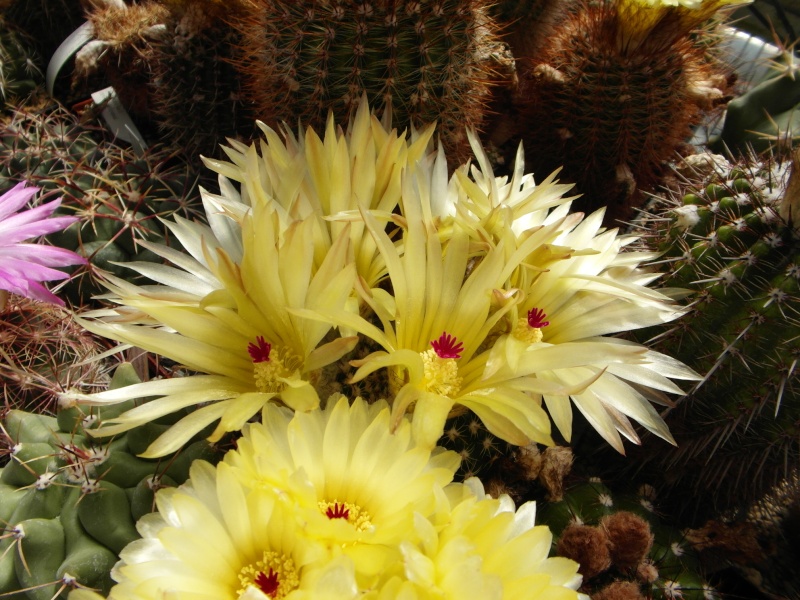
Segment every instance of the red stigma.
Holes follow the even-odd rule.
[[[271,349],[271,344],[265,341],[264,336],[257,336],[256,343],[249,343],[247,349],[254,363],[268,362]]]
[[[335,503],[332,507],[328,507],[325,514],[330,519],[334,519],[338,518],[347,519],[349,516],[349,510],[343,503],[342,505]]]
[[[278,574],[270,568],[268,575],[260,571],[256,576],[254,582],[265,595],[272,597],[277,592],[279,587]]]
[[[535,308],[528,311],[527,316],[527,320],[530,327],[535,328],[540,328],[550,325],[549,321],[545,321],[546,315],[543,309]]]
[[[462,343],[457,341],[457,338],[444,332],[438,339],[430,342],[437,355],[441,358],[451,358],[456,359],[460,358],[464,348]]]

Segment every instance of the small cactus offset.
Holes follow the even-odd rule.
[[[58,394],[69,388],[83,389],[89,392],[104,388],[108,383],[105,367],[96,357],[106,349],[105,344],[73,321],[71,312],[59,306],[18,296],[11,296],[5,308],[0,311],[0,378],[5,407],[31,411],[41,414],[56,414]]]
[[[714,38],[708,31],[696,31],[696,27],[709,18],[722,2],[707,1],[696,9],[668,3],[621,0],[595,2],[584,0],[559,23],[533,58],[519,64],[520,86],[517,103],[529,167],[536,173],[548,173],[562,166],[561,179],[575,184],[582,196],[572,207],[587,212],[607,205],[606,222],[613,225],[619,220],[629,220],[645,192],[655,190],[665,172],[665,167],[685,145],[691,134],[691,127],[727,97],[727,73],[709,58],[709,45]]]
[[[401,130],[436,122],[449,158],[459,163],[470,154],[465,128],[482,129],[492,81],[499,76],[504,51],[484,0],[406,0],[397,2],[350,0],[323,2],[258,1],[234,25],[241,31],[240,64],[247,95],[253,100],[255,113],[270,125],[297,122],[323,129],[330,110],[339,124],[348,122],[364,93],[377,114],[391,117],[392,125]]]
[[[179,485],[187,479],[190,464],[195,460],[218,461],[222,453],[198,436],[180,451],[155,461],[136,457],[167,425],[154,422],[141,426],[111,440],[92,438],[92,431],[103,421],[114,417],[131,404],[97,409],[72,407],[62,409],[56,417],[16,410],[8,411],[2,423],[10,445],[8,460],[0,472],[0,516],[5,530],[0,546],[0,592],[17,598],[35,600],[65,599],[72,588],[83,587],[99,589],[105,597],[113,583],[109,574],[124,546],[140,537],[134,525],[140,517],[155,510],[154,493],[159,488]],[[124,362],[115,373],[110,389],[139,382],[130,364]]]
[[[706,600],[717,597],[714,588],[703,574],[697,553],[685,538],[685,534],[658,513],[656,503],[656,490],[650,486],[642,486],[635,492],[618,493],[595,477],[574,484],[565,490],[563,499],[557,502],[543,503],[536,519],[547,523],[554,535],[553,544],[554,554],[578,561],[584,580],[581,591],[591,595],[593,600],[629,600],[660,599]]]
[[[652,206],[640,232],[671,266],[663,285],[669,288],[687,288],[690,292],[688,313],[673,326],[642,330],[642,337],[651,337],[653,348],[669,348],[672,355],[695,368],[706,378],[665,417],[678,444],[675,449],[653,448],[642,458],[667,476],[684,506],[688,497],[700,498],[704,507],[722,509],[751,501],[788,474],[787,470],[800,459],[800,401],[797,372],[800,349],[800,244],[794,219],[785,217],[796,213],[798,176],[791,176],[795,184],[787,184],[789,164],[753,159],[733,165],[717,155],[697,155],[682,166],[679,173],[694,180],[684,185],[675,200],[663,199]]]
[[[9,121],[0,126],[0,136],[4,149],[0,162],[0,180],[25,180],[43,189],[43,197],[60,196],[63,200],[58,213],[80,216],[81,220],[48,239],[56,245],[73,250],[90,259],[89,267],[79,273],[64,287],[64,294],[74,304],[87,303],[91,295],[102,289],[93,282],[97,267],[120,274],[122,267],[111,263],[135,260],[158,260],[144,245],[148,241],[162,241],[170,235],[158,218],[175,214],[191,218],[196,216],[199,203],[198,178],[194,168],[177,152],[161,146],[151,146],[143,156],[137,156],[133,149],[108,140],[102,128],[83,122],[64,108],[56,106],[38,111],[16,111]]]

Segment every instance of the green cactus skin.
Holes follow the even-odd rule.
[[[715,152],[727,151],[740,156],[755,152],[762,154],[771,149],[781,152],[791,149],[791,142],[800,127],[800,78],[798,74],[797,58],[791,51],[785,51],[773,64],[774,71],[771,76],[753,87],[728,103],[722,129],[719,135],[709,140],[709,148]]]
[[[164,24],[164,29],[157,35],[151,36],[144,55],[151,71],[150,92],[153,117],[158,125],[161,139],[166,143],[208,156],[217,153],[219,144],[224,143],[226,138],[252,138],[255,132],[255,115],[242,89],[242,80],[233,64],[234,48],[240,43],[240,34],[226,23],[238,14],[238,2],[229,2],[223,5],[194,0],[173,4]],[[268,113],[260,118],[270,118]]]
[[[656,504],[656,491],[650,486],[643,486],[635,492],[617,492],[596,478],[590,478],[574,484],[565,490],[563,499],[557,502],[541,503],[537,515],[537,521],[548,525],[553,533],[553,553],[558,554],[561,538],[569,526],[580,525],[602,530],[607,518],[622,513],[631,513],[642,520],[649,528],[653,544],[642,546],[643,560],[636,566],[620,566],[611,541],[603,543],[605,535],[600,534],[596,550],[610,553],[605,562],[608,566],[590,577],[584,577],[583,592],[593,595],[613,581],[631,581],[639,588],[643,598],[671,600],[678,598],[685,600],[705,600],[716,597],[714,589],[703,574],[697,552],[686,542],[684,533],[668,520],[659,515]]]
[[[151,146],[143,156],[137,156],[132,148],[112,142],[101,127],[88,122],[90,115],[79,118],[56,104],[40,111],[16,111],[9,121],[0,126],[0,184],[24,180],[43,189],[39,199],[63,198],[57,214],[77,215],[81,219],[65,230],[47,237],[51,243],[77,252],[89,258],[90,265],[72,270],[74,277],[63,287],[63,295],[74,305],[86,304],[92,295],[104,291],[96,282],[96,270],[101,268],[119,275],[127,275],[122,267],[113,263],[135,260],[160,261],[156,255],[142,246],[141,241],[170,243],[169,232],[158,219],[176,214],[189,218],[200,218],[201,213],[198,186],[199,172],[181,153],[161,145]]]
[[[574,191],[584,195],[572,204],[574,209],[589,212],[606,206],[606,224],[613,225],[631,219],[645,192],[654,190],[664,174],[667,161],[672,161],[691,136],[691,129],[727,92],[727,77],[708,60],[709,36],[702,32],[694,38],[666,18],[641,41],[625,45],[619,44],[623,22],[617,11],[618,2],[594,2],[584,0],[555,29],[533,59],[519,63],[520,91],[516,101],[529,170],[535,173],[549,173],[562,166],[561,180],[577,184]]]
[[[179,485],[188,479],[189,465],[196,460],[218,461],[223,453],[201,438],[209,432],[202,432],[181,451],[158,460],[137,458],[128,443],[128,435],[136,448],[153,435],[153,427],[165,424],[151,423],[144,435],[134,429],[111,440],[93,438],[91,432],[103,422],[134,406],[134,401],[102,408],[74,407],[63,408],[56,417],[16,410],[9,411],[3,422],[11,452],[0,472],[0,514],[5,530],[0,542],[0,593],[24,600],[65,599],[70,590],[77,586],[92,587],[106,595],[113,583],[109,573],[124,546],[139,537],[134,525],[137,519],[154,510],[154,491],[162,487]],[[139,382],[130,363],[124,363],[117,368],[109,388],[113,389]]]
[[[46,414],[56,414],[58,394],[71,387],[92,391],[108,385],[105,363],[92,359],[107,349],[108,344],[91,334],[75,323],[69,310],[55,305],[17,296],[11,296],[4,310],[0,310],[0,378],[6,407],[26,410]],[[24,429],[18,422],[7,423],[12,436]],[[45,429],[39,439],[22,441],[48,441],[52,433]]]
[[[5,105],[23,101],[37,89],[44,81],[41,62],[40,58],[32,48],[31,40],[22,32],[17,30],[0,15],[0,100]]]
[[[641,339],[651,338],[654,349],[669,349],[670,354],[706,376],[665,418],[677,442],[677,448],[644,446],[641,458],[634,452],[631,462],[654,468],[672,484],[671,496],[685,506],[691,497],[706,509],[724,509],[752,501],[788,474],[788,470],[800,460],[800,400],[796,366],[800,351],[800,246],[796,231],[781,218],[789,163],[767,163],[753,159],[734,166],[718,156],[698,155],[691,164],[711,164],[706,176],[698,175],[677,194],[678,200],[664,199],[652,206],[640,230],[650,246],[664,252],[662,260],[670,265],[664,287],[689,289],[688,313],[673,325],[641,331]],[[683,177],[691,176],[684,167]]]
[[[232,24],[241,32],[241,47],[237,52],[246,94],[253,100],[255,113],[270,126],[300,121],[315,128],[323,128],[330,110],[339,124],[348,122],[364,93],[379,116],[388,113],[394,126],[402,130],[436,121],[449,158],[459,164],[471,154],[465,128],[482,129],[497,58],[503,54],[503,46],[496,37],[496,29],[483,0],[404,0],[399,2],[348,0],[321,2],[287,0],[261,1]]]

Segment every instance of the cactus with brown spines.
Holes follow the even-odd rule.
[[[55,105],[39,110],[16,111],[9,121],[0,126],[0,180],[24,180],[43,189],[42,198],[61,197],[62,203],[58,210],[59,214],[75,214],[81,219],[65,230],[49,237],[52,243],[78,252],[90,259],[89,264],[74,273],[75,277],[63,288],[64,295],[74,304],[87,303],[91,295],[102,290],[95,282],[97,267],[120,273],[123,268],[112,263],[134,260],[161,261],[141,243],[167,240],[169,232],[159,219],[176,213],[191,218],[201,215],[196,168],[178,152],[160,145],[152,146],[140,157],[133,149],[110,140],[107,131],[91,121],[91,115],[77,117],[64,108]]]
[[[107,344],[94,336],[73,321],[71,311],[53,304],[12,295],[4,309],[0,311],[0,377],[2,394],[6,407],[31,411],[41,414],[56,414],[58,394],[70,388],[84,389],[89,392],[104,388],[109,383],[105,364],[95,358],[107,349]]]
[[[492,81],[502,76],[504,48],[497,38],[496,28],[484,0],[415,0],[391,1],[335,0],[330,2],[259,0],[234,24],[241,34],[238,64],[242,74],[246,95],[253,100],[255,114],[270,125],[301,120],[304,124],[322,129],[330,111],[338,123],[347,123],[365,93],[376,114],[391,117],[392,125],[401,130],[436,122],[449,159],[458,164],[471,154],[465,128],[483,128]]]
[[[721,2],[706,2],[702,11],[679,6],[650,5],[633,0],[614,0],[599,2],[584,0],[558,25],[532,59],[519,62],[520,87],[517,106],[530,171],[546,174],[563,165],[562,180],[576,183],[576,191],[584,195],[573,204],[573,209],[589,212],[607,205],[606,223],[629,220],[645,192],[654,190],[664,174],[667,161],[672,161],[691,136],[691,128],[728,95],[728,74],[709,58],[710,33],[695,28],[714,13],[710,10]]]
[[[238,1],[227,3],[184,0],[168,3],[169,11],[163,22],[163,30],[150,37],[144,55],[151,72],[149,86],[152,114],[164,142],[209,156],[217,153],[217,146],[229,137],[248,139],[254,135],[256,114],[251,110],[252,101],[243,93],[241,77],[231,62],[241,36],[228,22],[242,12],[242,3]]]
[[[504,0],[494,4],[490,9],[493,17],[497,23],[503,40],[508,43],[516,59],[533,57],[558,24],[576,4],[576,0]]]
[[[800,355],[800,247],[795,218],[787,219],[786,214],[796,214],[798,178],[793,186],[788,183],[788,163],[750,158],[735,165],[716,155],[697,155],[679,170],[685,180],[672,197],[653,201],[639,229],[650,247],[663,253],[661,260],[670,265],[662,286],[688,290],[688,312],[673,325],[642,330],[639,340],[649,339],[654,349],[669,348],[670,353],[705,376],[702,381],[664,417],[678,445],[674,448],[645,444],[641,451],[632,453],[628,469],[655,470],[670,488],[664,490],[682,506],[696,509],[699,516],[749,503],[783,478],[800,457],[800,391],[797,366]]]

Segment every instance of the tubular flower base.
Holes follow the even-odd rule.
[[[320,410],[293,414],[272,404],[264,407],[264,422],[246,427],[236,450],[230,451],[217,467],[197,461],[186,485],[157,491],[158,512],[144,516],[137,525],[142,538],[124,548],[112,575],[117,582],[109,596],[111,600],[160,598],[259,599],[358,599],[419,598],[575,599],[581,581],[575,561],[547,557],[552,539],[546,526],[534,526],[535,506],[529,502],[517,511],[509,497],[489,498],[477,481],[448,485],[459,463],[454,454],[438,447],[433,453],[410,444],[410,424],[403,419],[394,434],[388,434],[389,408],[384,402],[368,405],[359,398],[351,405],[341,396]]]
[[[54,200],[28,210],[22,210],[40,188],[28,187],[22,182],[0,196],[0,311],[5,305],[5,298],[8,292],[34,299],[64,306],[64,302],[43,286],[40,282],[67,279],[70,275],[54,268],[85,263],[86,259],[68,250],[37,243],[24,243],[25,240],[63,230],[78,219],[74,217],[59,217],[49,218],[60,205],[61,199]]]

